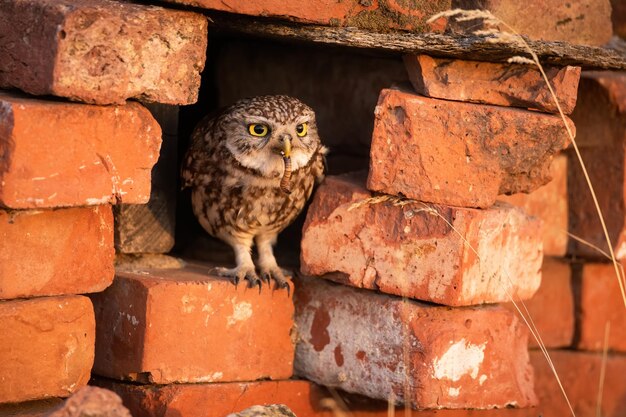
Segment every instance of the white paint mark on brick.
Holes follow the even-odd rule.
[[[252,316],[252,311],[251,304],[247,302],[241,302],[233,305],[233,314],[227,318],[227,325],[231,326],[240,321],[244,321],[248,319]]]
[[[197,378],[197,382],[213,382],[221,380],[223,377],[223,372],[215,372],[212,374],[208,375]]]
[[[454,397],[458,397],[460,392],[460,387],[455,388],[451,387],[448,390],[448,392],[449,396]]]
[[[131,315],[127,313],[126,316],[127,320],[134,326],[135,326],[140,323],[139,322],[137,318],[133,315],[131,317]]]
[[[196,306],[192,304],[195,299],[196,298],[186,295],[184,295],[181,299],[182,305],[181,309],[183,313],[190,313],[194,311]]]
[[[480,376],[479,380],[479,384],[482,386],[484,382],[488,379],[487,375],[484,374]]]
[[[453,343],[450,347],[441,357],[437,358],[433,361],[434,377],[438,379],[448,379],[453,381],[457,381],[463,376],[468,374],[475,379],[478,375],[479,369],[484,359],[484,350],[487,344],[475,345],[465,341],[465,339],[461,339],[460,341]]]
[[[106,195],[99,198],[87,198],[85,202],[86,202],[87,205],[100,205],[108,203],[111,197],[111,195]]]

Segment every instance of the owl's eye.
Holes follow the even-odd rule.
[[[263,137],[267,135],[269,131],[269,129],[267,125],[254,123],[249,125],[248,126],[248,130],[251,135],[258,137]]]
[[[299,137],[302,137],[306,135],[308,130],[308,125],[307,123],[303,123],[296,126],[296,132]]]

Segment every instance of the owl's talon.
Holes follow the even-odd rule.
[[[285,271],[280,268],[274,268],[270,269],[261,271],[261,276],[265,278],[267,277],[268,282],[272,279],[275,283],[275,289],[287,289],[288,295],[290,295],[290,288],[288,280],[285,276],[285,272],[289,273],[289,271]]]

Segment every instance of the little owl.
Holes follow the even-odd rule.
[[[251,249],[254,241],[258,254],[258,265],[261,278],[269,283],[272,278],[278,288],[288,288],[285,276],[277,264],[272,250],[278,234],[296,218],[311,195],[315,183],[319,183],[324,177],[324,156],[327,150],[320,142],[313,110],[297,99],[282,95],[262,96],[241,100],[221,111],[217,115],[203,119],[194,130],[182,169],[183,186],[192,188],[192,205],[194,213],[202,226],[209,234],[226,242],[234,249],[237,265],[234,269],[217,268],[218,275],[231,277],[236,284],[242,279],[247,280],[250,287],[262,285],[251,257]]]

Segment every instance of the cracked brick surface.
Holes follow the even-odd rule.
[[[330,176],[317,191],[308,212],[303,231],[301,262],[301,272],[350,285],[447,305],[458,306],[508,301],[513,293],[525,300],[530,298],[539,286],[541,278],[542,247],[541,222],[523,213],[520,209],[503,204],[484,210],[429,205],[418,202],[398,206],[388,202],[364,204],[373,195],[364,188],[364,175],[358,174]]]
[[[150,193],[151,169],[158,159],[161,142],[161,129],[148,110],[138,103],[132,102],[122,106],[100,106],[34,99],[0,91],[0,206],[15,209],[70,207],[114,203],[144,204],[148,201]]]
[[[3,29],[0,39],[0,86],[5,88],[14,87],[35,95],[54,95],[93,104],[123,104],[127,98],[137,98],[145,101],[172,104],[192,104],[197,100],[201,72],[204,66],[207,41],[207,19],[200,14],[108,0],[8,0],[0,3],[0,25]]]
[[[381,92],[375,112],[375,122],[370,155],[370,166],[367,186],[370,190],[395,195],[401,195],[421,201],[465,207],[488,207],[494,204],[498,195],[532,191],[550,181],[550,164],[554,155],[570,143],[561,117],[527,110],[428,98],[399,90],[386,89]]]

